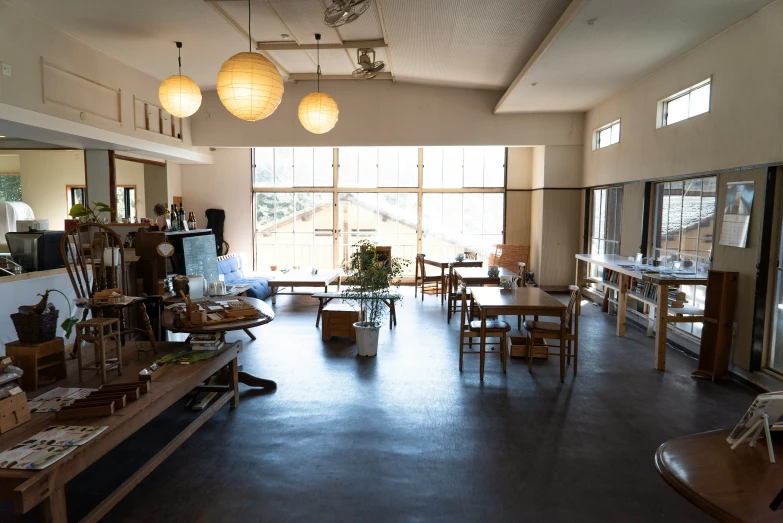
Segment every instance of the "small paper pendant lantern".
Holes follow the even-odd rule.
[[[328,95],[324,93],[316,92],[307,95],[301,102],[299,106],[298,113],[299,119],[305,129],[315,134],[323,134],[331,130],[337,124],[339,112],[336,102]]]
[[[319,46],[321,35],[315,34],[317,45],[318,60],[317,65],[317,92],[311,93],[304,97],[299,106],[298,111],[298,116],[301,123],[306,130],[315,134],[323,134],[331,130],[336,124],[338,120],[339,112],[337,104],[329,95],[320,92],[320,77],[321,73],[320,64],[320,51]]]
[[[170,76],[162,82],[159,88],[159,99],[164,109],[172,115],[176,117],[183,118],[193,115],[201,105],[202,95],[198,86],[191,78],[181,75],[181,56],[178,56],[180,74]],[[182,42],[175,42],[178,50],[182,48]]]
[[[219,98],[227,110],[239,118],[248,121],[255,121],[266,118],[276,110],[282,99],[284,88],[282,77],[276,67],[266,58],[261,54],[250,52],[241,52],[231,57],[222,65],[217,78],[217,90]]]

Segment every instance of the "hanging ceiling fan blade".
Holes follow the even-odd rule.
[[[330,27],[338,27],[354,21],[369,8],[370,0],[333,0],[333,3],[327,7],[324,16],[324,23]]]

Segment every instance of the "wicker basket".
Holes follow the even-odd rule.
[[[37,344],[53,340],[56,336],[58,321],[59,311],[56,310],[52,311],[47,311],[41,315],[33,314],[21,314],[17,313],[11,314],[11,318],[15,327],[19,341],[25,344]]]

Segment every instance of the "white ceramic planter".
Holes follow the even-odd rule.
[[[356,331],[356,335],[358,348],[358,356],[376,356],[377,352],[380,329],[380,324],[369,324],[362,322],[357,322],[353,324]]]

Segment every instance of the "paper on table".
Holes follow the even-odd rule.
[[[20,444],[0,453],[0,468],[25,469],[40,470],[45,468],[72,452],[77,447],[65,447],[61,446],[40,444]]]
[[[65,446],[66,447],[83,445],[107,429],[108,427],[104,426],[100,427],[90,426],[51,426],[34,435],[23,443],[27,444],[38,443],[49,445]]]

